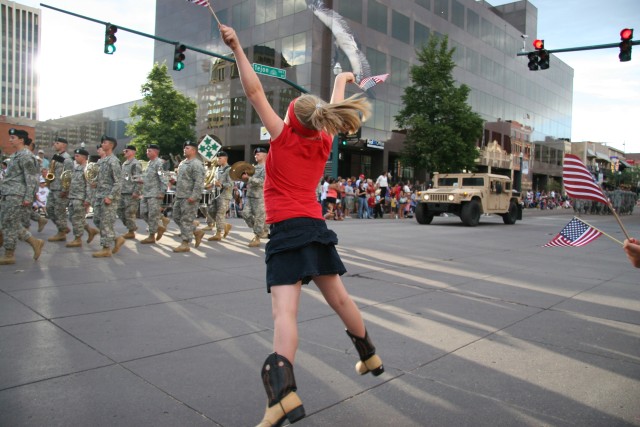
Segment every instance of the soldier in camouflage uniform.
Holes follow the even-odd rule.
[[[166,229],[162,220],[161,207],[167,185],[164,176],[163,162],[159,157],[159,146],[155,144],[150,144],[147,148],[147,157],[149,161],[147,168],[142,177],[143,186],[142,191],[143,198],[141,202],[141,216],[147,222],[149,234],[148,237],[141,241],[142,244],[153,244],[162,237]]]
[[[86,220],[86,212],[90,205],[90,187],[85,177],[84,173],[89,155],[87,150],[81,148],[74,151],[74,157],[75,161],[72,176],[68,197],[69,201],[68,209],[69,213],[69,219],[72,225],[72,229],[75,239],[64,246],[69,247],[82,247],[81,237],[86,229],[88,236],[87,243],[90,243],[100,231],[87,225]]]
[[[0,265],[15,264],[15,249],[18,238],[30,244],[34,252],[33,256],[34,260],[38,259],[44,244],[43,240],[35,239],[23,225],[23,220],[25,216],[25,210],[31,210],[34,196],[34,189],[37,184],[36,173],[37,168],[32,157],[32,153],[24,146],[29,139],[27,131],[11,128],[9,132],[9,143],[16,151],[12,155],[3,181],[0,187],[0,202],[2,214],[3,245],[6,252],[0,260]]]
[[[176,185],[176,190],[175,201],[173,207],[173,218],[180,228],[182,244],[172,250],[175,252],[190,252],[189,242],[195,236],[195,248],[199,247],[204,234],[204,230],[197,230],[194,224],[204,184],[205,171],[202,163],[197,157],[197,143],[189,141],[184,144],[184,152],[185,160],[181,162],[178,168],[177,180],[171,183]]]
[[[44,218],[37,211],[30,209],[25,212],[24,227],[28,229],[30,226],[30,221],[32,220],[38,223],[38,232],[42,232],[45,226],[48,222],[48,219]],[[38,157],[35,152],[35,145],[32,140],[28,138],[26,141],[26,146],[32,154],[34,163],[36,164],[35,179],[36,183],[38,184],[34,190],[34,203],[35,201],[35,195],[39,190],[39,184],[41,176],[40,167],[40,161]]]
[[[97,185],[95,193],[94,221],[100,229],[102,250],[92,253],[93,257],[109,257],[119,251],[125,240],[122,236],[116,238],[114,229],[114,225],[116,220],[116,213],[120,196],[122,184],[122,170],[120,162],[113,153],[113,151],[117,145],[117,139],[107,136],[103,136],[101,146],[106,156],[98,162],[100,167],[97,179]]]
[[[62,190],[61,181],[60,177],[64,171],[71,171],[73,168],[73,161],[70,155],[66,152],[67,148],[67,141],[65,138],[57,137],[53,145],[56,152],[52,157],[50,165],[50,170],[54,175],[54,179],[48,183],[50,191],[47,201],[47,215],[56,226],[58,233],[47,240],[51,242],[66,241],[66,235],[70,230],[67,223],[66,209],[68,204],[67,193]]]
[[[129,231],[122,236],[126,239],[134,239],[137,228],[136,219],[139,207],[139,200],[141,196],[141,186],[139,179],[142,175],[142,169],[139,161],[135,158],[136,148],[134,145],[127,145],[124,151],[125,160],[122,165],[122,172],[123,180],[121,196],[117,213],[125,226]]]
[[[217,153],[217,165],[218,163],[217,175],[213,183],[214,189],[220,192],[219,196],[213,199],[208,209],[208,215],[215,220],[216,234],[208,239],[210,241],[220,241],[223,237],[226,238],[232,227],[231,224],[226,223],[226,213],[229,209],[229,205],[232,195],[234,183],[229,176],[229,172],[231,167],[228,163],[228,154],[222,150]]]
[[[250,177],[245,173],[242,176],[243,181],[247,182],[246,203],[243,209],[243,217],[248,227],[253,229],[254,235],[253,239],[248,244],[249,247],[258,247],[260,244],[260,238],[265,237],[268,233],[265,227],[264,191],[265,169],[265,164],[268,152],[267,148],[261,147],[257,147],[254,151],[254,157],[257,163],[254,174]]]

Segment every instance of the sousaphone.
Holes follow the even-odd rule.
[[[230,178],[234,181],[238,181],[242,179],[242,175],[246,172],[248,176],[252,176],[255,172],[255,167],[249,163],[244,161],[240,161],[233,164],[230,169],[229,174]]]

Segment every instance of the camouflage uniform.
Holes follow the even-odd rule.
[[[2,227],[4,238],[3,248],[8,251],[14,251],[18,239],[25,241],[31,238],[31,234],[23,225],[24,218],[28,216],[28,212],[31,208],[34,197],[34,189],[37,184],[37,167],[33,160],[33,154],[25,147],[11,156],[5,177],[0,187],[2,218]],[[22,206],[23,202],[28,202],[29,206]]]
[[[163,161],[159,158],[149,162],[143,177],[143,187],[142,192],[143,198],[141,204],[141,215],[148,225],[150,234],[156,234],[162,216],[161,211],[161,206],[163,202],[165,191],[167,187],[167,183],[163,174]]]
[[[182,242],[190,242],[193,237],[193,233],[195,229],[194,222],[197,212],[204,184],[205,170],[201,161],[196,158],[180,162],[176,182],[176,198],[173,208],[173,219],[180,228]],[[192,205],[187,201],[188,197],[195,201]]]
[[[34,178],[35,180],[36,186],[34,190],[34,197],[31,205],[29,209],[25,209],[25,215],[23,219],[23,223],[24,227],[28,229],[30,226],[30,221],[32,220],[38,222],[42,219],[40,215],[35,211],[34,211],[32,207],[35,200],[35,195],[39,189],[40,165],[39,161],[37,156],[31,152],[32,156],[35,166],[35,174]]]
[[[68,229],[66,215],[66,209],[68,202],[66,193],[63,198],[61,181],[60,177],[64,171],[73,169],[73,160],[67,152],[54,155],[51,160],[56,162],[52,170],[56,178],[49,183],[50,192],[48,196],[46,209],[48,216],[56,226],[59,233],[66,233]]]
[[[265,164],[259,164],[255,166],[255,173],[247,180],[246,202],[243,211],[243,217],[248,227],[252,228],[254,232],[258,237],[263,235],[265,228],[265,217],[264,196]]]
[[[116,220],[116,213],[120,197],[122,184],[122,168],[116,156],[112,154],[98,161],[100,168],[97,180],[97,186],[95,192],[94,219],[94,223],[100,228],[101,238],[100,242],[102,247],[112,247],[115,239],[114,225]],[[103,200],[108,197],[112,204],[106,205]]]
[[[226,219],[226,213],[229,208],[229,204],[232,197],[232,193],[234,184],[228,174],[231,168],[230,164],[223,167],[219,167],[217,172],[216,181],[222,184],[220,191],[220,195],[212,201],[208,209],[208,214],[215,222],[216,229],[217,233],[222,233],[225,231]]]
[[[135,159],[127,160],[122,164],[122,190],[117,213],[118,216],[129,231],[134,231],[138,228],[135,222],[139,206],[139,200],[137,197],[141,194],[140,187],[141,185],[137,182],[137,178],[142,175],[142,170],[139,161]]]
[[[85,178],[84,173],[85,166],[74,164],[74,168],[72,172],[72,178],[69,193],[69,219],[72,225],[73,233],[76,239],[81,238],[84,232],[86,224],[86,210],[84,203],[89,201],[90,188],[88,183]]]

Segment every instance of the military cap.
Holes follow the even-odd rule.
[[[259,147],[261,146],[254,148],[254,154],[259,153],[268,153],[268,149],[265,147]]]
[[[73,153],[83,155],[87,157],[89,156],[89,152],[86,150],[82,148],[79,148],[73,151],[75,152]]]
[[[183,149],[184,148],[188,146],[191,146],[195,148],[199,147],[197,142],[190,141],[186,141],[183,145]]]
[[[66,144],[68,144],[68,142],[65,138],[61,137],[57,137],[55,140],[55,142],[60,142]]]
[[[135,145],[128,145],[124,148],[126,149],[134,151],[137,151],[137,149]]]
[[[216,157],[228,157],[228,154],[226,152],[222,151],[218,151],[216,155]]]
[[[108,141],[112,143],[114,147],[114,149],[117,145],[117,141],[115,138],[105,135],[103,135],[101,139],[101,142]]]
[[[161,148],[156,144],[149,144],[147,147],[147,149],[154,149],[158,150]]]
[[[11,128],[9,130],[9,135],[14,135],[19,138],[25,140],[25,144],[28,138],[28,134],[27,131],[19,129]]]

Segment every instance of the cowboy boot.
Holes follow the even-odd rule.
[[[48,240],[50,242],[66,241],[66,235],[67,233],[63,231],[61,232],[59,231],[58,233],[53,236],[49,237]]]
[[[152,233],[150,233],[148,237],[140,241],[141,244],[152,244],[156,242],[156,239],[154,234]]]
[[[48,219],[43,217],[40,217],[38,220],[38,232],[42,232],[44,228],[48,222]]]
[[[260,238],[258,235],[254,235],[253,239],[249,242],[248,246],[251,247],[256,247],[260,246]]]
[[[15,264],[16,260],[15,259],[14,250],[5,249],[5,253],[3,257],[0,258],[0,265],[6,265]]]
[[[292,424],[305,417],[305,410],[299,397],[295,392],[297,389],[293,371],[293,367],[286,357],[273,353],[266,358],[261,372],[263,384],[268,398],[268,402],[264,417],[257,427],[263,427],[280,426],[286,418]]]
[[[112,251],[112,254],[116,254],[120,249],[125,242],[125,239],[121,236],[116,238],[114,247]]]
[[[45,242],[42,240],[34,238],[36,237],[30,236],[26,241],[32,248],[34,253],[33,258],[34,260],[38,260]]]
[[[356,371],[361,375],[371,372],[374,376],[378,376],[384,372],[384,368],[380,357],[375,354],[375,349],[369,336],[367,331],[365,330],[365,338],[360,338],[352,334],[347,330],[345,330],[347,334],[351,339],[359,354],[360,360],[356,365]]]
[[[190,250],[189,243],[186,241],[182,241],[181,245],[173,249],[173,252],[179,252],[177,253],[185,252],[189,252]]]
[[[228,223],[224,225],[224,231],[223,238],[225,238],[227,237],[229,233],[232,228],[232,225]]]
[[[96,252],[93,253],[92,256],[97,258],[104,257],[111,257],[112,255],[112,251],[110,247],[103,247],[100,251]]]
[[[125,239],[134,239],[135,237],[135,232],[132,230],[127,230],[129,231],[121,236],[122,237]]]
[[[80,238],[81,237],[76,237],[74,240],[66,244],[65,246],[68,247],[72,248],[73,247],[82,247],[82,242]]]
[[[88,234],[87,243],[91,243],[95,236],[99,234],[99,230],[95,228],[93,228],[88,225],[86,225],[85,228]]]
[[[215,235],[208,238],[207,240],[210,241],[221,241],[222,239],[222,233],[221,231],[217,231]]]
[[[166,231],[166,227],[160,225],[159,227],[158,225],[157,232],[155,237],[155,241],[157,241],[161,239]]]
[[[195,248],[198,248],[199,247],[203,237],[205,233],[203,230],[196,230],[194,231],[195,245],[194,243]]]

